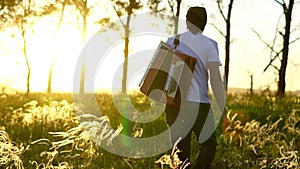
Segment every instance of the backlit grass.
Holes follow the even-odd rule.
[[[155,136],[167,129],[162,105],[150,102],[145,96],[135,91],[128,98],[121,95],[112,95],[108,93],[96,93],[97,109],[91,105],[91,101],[84,99],[81,106],[74,104],[72,94],[32,94],[28,96],[21,94],[1,97],[0,114],[0,168],[111,168],[117,169],[128,168],[184,168],[186,164],[182,161],[169,161],[179,153],[175,147],[170,151],[148,158],[138,158],[134,159],[118,156],[102,149],[99,145],[104,144],[112,147],[114,138],[120,133],[139,138]],[[288,96],[284,99],[262,94],[258,95],[238,94],[227,96],[228,117],[232,120],[225,132],[218,129],[218,150],[213,164],[213,168],[287,168],[299,168],[300,126],[300,98],[296,96]],[[118,108],[124,108],[123,100],[132,105],[123,109],[130,113],[132,121],[120,115]],[[195,159],[199,147],[194,138],[191,162]],[[149,119],[154,119],[146,123],[134,121],[144,121]],[[151,107],[156,107],[150,112],[146,112]]]

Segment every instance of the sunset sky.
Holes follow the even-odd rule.
[[[272,0],[253,0],[245,2],[235,2],[232,16],[232,32],[231,55],[229,82],[229,87],[240,88],[250,88],[250,74],[254,75],[254,88],[259,89],[264,89],[269,85],[276,90],[276,83],[272,84],[277,76],[276,71],[270,67],[267,72],[263,73],[263,70],[269,62],[269,56],[270,52],[253,32],[252,28],[259,32],[265,41],[270,42],[274,39],[276,25],[281,14],[282,10],[280,6]],[[57,35],[53,35],[58,19],[58,14],[45,17],[34,22],[35,24],[28,31],[28,54],[31,67],[31,91],[46,91],[50,64],[52,55],[54,56],[53,85],[52,87],[54,91],[66,91],[71,92],[73,89],[74,74],[79,56],[83,50],[83,45],[80,33],[76,19],[76,13],[71,9],[67,9],[65,17],[63,21],[62,26]],[[97,47],[96,51],[104,52],[105,56],[98,65],[94,79],[95,88],[109,88],[116,83],[121,82],[121,77],[116,70],[121,67],[123,60],[123,43],[119,32],[111,30],[97,34],[95,33],[106,28],[92,23],[92,22],[108,16],[113,16],[115,20],[111,22],[119,23],[114,13],[113,9],[106,9],[102,8],[96,15],[89,17],[90,23],[88,24],[87,39],[91,43],[101,41],[102,44]],[[25,60],[22,51],[22,44],[20,32],[17,28],[7,28],[4,32],[0,32],[0,86],[6,85],[13,89],[22,90],[26,90],[26,76],[27,72]],[[130,88],[137,88],[137,85],[145,69],[141,69],[142,65],[147,65],[151,58],[151,54],[157,46],[160,40],[165,41],[170,33],[145,32],[137,33],[133,32],[133,36],[130,42],[130,55],[132,62],[129,62],[129,73],[133,74],[131,79],[128,79]],[[185,31],[184,21],[186,12],[189,6],[204,5],[207,9],[209,17],[208,20],[209,23],[205,29],[204,34],[214,39],[219,43],[220,57],[224,64],[224,39],[212,25],[212,23],[225,32],[225,25],[218,11],[216,2],[212,1],[187,1],[183,0],[181,14],[181,26],[180,32]],[[290,46],[289,60],[288,64],[286,82],[286,90],[300,90],[300,56],[300,40]],[[299,28],[291,35],[291,40],[300,37],[300,2],[294,6],[292,28]],[[139,25],[133,20],[131,25],[138,30]],[[135,58],[140,55],[147,55],[148,57],[141,60]],[[160,21],[154,21],[153,23],[165,23],[157,25],[163,25],[169,21],[164,20]],[[139,26],[151,26],[151,23],[145,23]],[[156,25],[156,29],[167,30]],[[281,16],[281,24],[285,20]],[[139,61],[140,65],[136,65],[135,61]],[[112,8],[108,4],[107,8]]]

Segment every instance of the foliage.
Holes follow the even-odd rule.
[[[116,12],[118,16],[118,17],[130,15],[136,10],[137,10],[143,7],[141,2],[139,1],[134,0],[126,1],[114,1],[116,0],[113,1],[115,5],[114,7]]]
[[[162,1],[163,0],[148,0],[147,5],[148,5],[150,10],[153,11],[154,14],[160,13],[165,11],[166,9],[166,7],[160,7],[160,5]]]
[[[12,17],[11,12],[17,10],[14,8],[22,2],[22,0],[1,0],[0,3],[0,20],[1,22],[5,22]]]

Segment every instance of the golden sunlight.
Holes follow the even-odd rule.
[[[76,64],[85,44],[83,42],[80,29],[81,25],[81,21],[74,9],[68,9],[65,14],[60,29],[55,33],[59,17],[58,13],[41,18],[35,21],[32,27],[28,28],[26,33],[27,49],[27,53],[31,70],[30,85],[31,91],[36,91],[43,92],[47,91],[48,80],[52,57],[54,62],[52,76],[52,89],[57,92],[62,91],[69,92],[73,91],[73,81]],[[239,6],[236,10],[238,14],[244,12],[243,17],[239,17],[233,18],[231,53],[229,87],[244,88],[250,88],[250,74],[254,74],[254,88],[260,89],[265,88],[269,85],[274,89],[276,88],[276,74],[271,70],[262,74],[264,66],[269,62],[269,52],[264,45],[253,33],[250,28],[254,28],[263,34],[267,41],[271,41],[274,33],[271,31],[264,32],[266,29],[276,31],[273,29],[279,16],[271,17],[272,12],[267,12],[267,15],[262,15],[264,6],[268,5],[265,1],[263,6]],[[0,43],[1,47],[0,54],[0,86],[7,86],[14,89],[25,91],[26,87],[27,68],[23,52],[23,43],[20,29],[16,28],[7,28],[4,32],[0,32]],[[117,31],[107,28],[111,31],[117,32],[118,36],[104,35],[101,38],[114,43],[108,44],[115,49],[108,51],[103,63],[99,63],[94,85],[96,91],[101,88],[111,88],[116,71],[123,63],[123,55],[124,43],[120,41],[122,28]],[[130,51],[129,56],[135,57],[149,48],[156,48],[159,41],[167,38],[162,36],[148,36],[144,34],[141,36],[135,36],[133,31],[133,35],[130,40]],[[299,74],[295,73],[299,68],[299,60],[297,57],[299,50],[294,47],[300,42],[296,42],[290,49],[289,66],[287,70],[287,90],[299,90]],[[211,6],[208,6],[209,11],[215,15],[210,18],[211,20],[207,26],[204,34],[217,40],[219,45],[220,57],[223,63],[225,59],[224,42],[224,38],[211,24],[214,22],[222,25],[221,17],[217,16],[217,10]],[[114,11],[109,11],[107,8],[100,10],[93,9],[95,17],[90,17],[87,27],[87,41],[97,33],[102,27],[94,23],[99,19],[110,16],[113,18],[110,22],[119,22],[115,15]],[[137,88],[144,70],[139,70],[137,64],[141,64],[141,61],[138,63],[131,61],[128,66],[128,73],[133,75],[128,80],[128,88]],[[188,6],[198,4],[198,1],[191,1],[187,2],[183,2],[183,8],[181,15],[181,19],[185,19],[184,15]],[[132,19],[132,27],[145,26],[143,25],[134,23],[134,19]],[[274,7],[273,9],[279,15],[281,10]],[[145,68],[149,60],[145,59],[143,63]],[[118,83],[121,83],[121,75],[116,75],[119,76]],[[254,16],[252,13],[253,10],[257,11]],[[102,50],[103,46],[99,45],[99,50]],[[119,40],[118,45],[115,41]]]

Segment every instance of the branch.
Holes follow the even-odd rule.
[[[264,70],[264,73],[268,68],[270,66],[274,67],[278,72],[279,70],[280,69],[272,64],[275,59],[278,58],[279,58],[279,56],[283,51],[284,48],[283,48],[278,52],[275,51],[274,47],[276,42],[277,36],[278,34],[282,36],[283,40],[284,39],[284,35],[283,33],[279,31],[279,26],[280,20],[283,15],[284,14],[281,14],[278,19],[276,27],[275,34],[273,39],[272,48],[270,48],[271,50],[270,54],[270,58],[272,58],[269,63]],[[285,7],[285,2],[283,2],[283,7],[285,10],[286,5]],[[277,53],[276,54],[273,59],[272,56],[273,53]]]
[[[67,0],[65,0],[62,2],[60,1],[58,2],[62,4],[62,9],[59,21],[56,29],[55,32],[59,32],[57,31],[59,30],[62,23],[63,17],[64,17],[64,13],[67,2]]]
[[[271,59],[269,63],[265,68],[263,71],[264,73],[268,68],[270,66],[276,67],[274,68],[278,70],[278,68],[276,66],[272,65],[272,64],[275,59],[279,57],[279,54],[284,50],[279,51],[281,52],[276,53],[276,55]],[[271,53],[272,55],[272,52]]]
[[[211,23],[211,24],[223,37],[227,37],[226,36],[215,24]]]
[[[119,13],[114,5],[112,5],[114,10],[115,10],[116,14],[118,17],[121,23],[124,28],[126,27],[124,23],[121,18],[120,14]]]
[[[277,71],[281,70],[276,66],[271,64],[271,66],[277,70]]]
[[[274,0],[275,2],[281,5],[284,5],[282,3],[277,0]]]
[[[169,7],[171,8],[171,11],[174,19],[175,16],[174,11],[174,4],[172,4],[171,0],[168,0]]]
[[[294,43],[300,39],[300,37],[299,37],[295,39],[288,44],[290,44]]]
[[[230,3],[228,5],[228,9],[227,20],[231,21],[230,20],[231,14],[232,13],[232,9],[234,1],[235,0],[230,0]]]
[[[238,39],[234,38],[232,40],[231,39],[229,43],[231,44],[237,40]]]
[[[72,2],[74,3],[76,7],[79,11],[81,15],[81,16],[85,16],[88,15],[90,9],[87,7],[87,0],[73,0]]]
[[[256,30],[252,28],[251,30],[255,33],[260,40],[270,49],[272,49],[270,50],[277,53],[274,48],[274,46],[272,46],[262,39],[261,35],[256,31],[254,31]]]
[[[279,0],[274,0],[274,1],[283,7],[283,9],[284,13],[287,9],[287,6],[284,0],[282,0],[282,2],[277,1]]]
[[[278,18],[276,26],[275,34],[273,40],[273,45],[272,46],[274,47],[275,42],[277,38],[277,33],[278,33],[283,37],[285,36],[283,35],[282,34],[279,30],[279,26],[281,18],[283,15],[282,13]]]
[[[225,22],[227,20],[224,14],[220,4],[220,0],[217,0],[218,8],[222,16],[222,17],[224,20]]]
[[[290,31],[290,33],[293,33],[299,31],[300,25],[300,23],[298,23],[298,24],[294,26],[293,30]]]
[[[270,55],[270,59],[271,59],[270,61],[263,71],[264,73],[269,67],[270,66],[274,67],[277,70],[279,70],[276,66],[272,65],[273,61],[277,58],[279,58],[280,53],[282,53],[283,49],[281,51],[277,52],[276,51],[274,48],[275,44],[276,37],[274,38],[273,43],[272,45],[271,45],[264,41],[260,35],[259,35],[257,31],[255,31],[252,27],[252,30],[265,45],[271,50]],[[272,54],[275,53],[277,54],[272,58]]]

